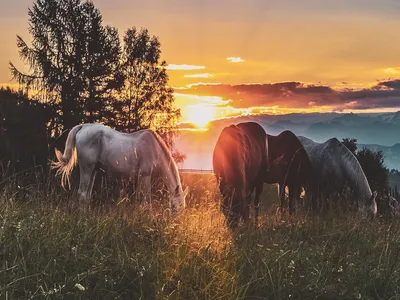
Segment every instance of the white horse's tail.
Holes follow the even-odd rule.
[[[55,153],[58,161],[52,163],[52,169],[57,169],[56,175],[61,174],[61,185],[64,189],[67,183],[70,188],[70,176],[73,169],[77,163],[77,158],[75,145],[76,141],[76,136],[77,132],[81,129],[83,125],[78,125],[73,127],[69,133],[66,141],[64,153],[62,154],[59,150],[55,149]]]

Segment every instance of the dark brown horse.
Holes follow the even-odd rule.
[[[256,187],[256,194],[255,207],[258,206],[258,199],[262,189],[262,171],[265,164],[267,151],[266,140],[266,134],[263,128],[259,124],[252,122],[237,125],[231,125],[223,129],[217,141],[213,154],[213,168],[219,184],[220,191],[223,197],[222,210],[228,222],[231,227],[236,227],[240,219],[247,223],[249,219],[249,206],[252,192]],[[255,221],[257,226],[258,209],[255,217]],[[260,135],[255,138],[255,131]]]
[[[294,212],[296,199],[301,195],[301,188],[313,180],[314,173],[309,158],[297,136],[293,132],[286,130],[276,136],[267,135],[268,141],[268,160],[269,164],[264,175],[264,182],[271,184],[278,183],[279,185],[279,195],[281,203],[281,208],[283,208],[285,199],[285,189],[288,185],[289,195],[289,213],[292,214]]]

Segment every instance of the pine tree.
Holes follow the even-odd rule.
[[[112,108],[109,101],[110,95],[122,85],[122,77],[119,72],[120,44],[117,29],[102,25],[102,15],[92,2],[77,0],[37,0],[29,11],[29,32],[32,37],[31,47],[19,36],[17,36],[17,45],[21,59],[28,65],[31,73],[24,73],[20,71],[10,62],[10,67],[13,77],[21,84],[25,84],[30,88],[37,88],[44,97],[46,101],[52,103],[55,107],[63,127],[68,130],[78,123],[100,121],[109,117]]]

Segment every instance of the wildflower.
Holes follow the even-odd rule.
[[[86,290],[85,287],[78,283],[76,283],[74,287],[80,290],[81,291],[85,291]]]
[[[294,271],[295,267],[294,264],[295,266],[295,262],[292,260],[291,260],[288,267],[289,269],[293,269]]]
[[[343,267],[341,266],[340,265],[337,271],[339,273],[343,272]]]

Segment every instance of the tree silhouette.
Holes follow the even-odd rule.
[[[376,190],[381,193],[387,190],[388,186],[388,171],[384,164],[384,157],[382,151],[372,151],[364,147],[362,150],[357,152],[357,157],[363,169],[365,174],[368,179],[370,186],[372,190]]]
[[[46,97],[46,101],[55,104],[64,129],[71,129],[76,123],[102,121],[109,117],[112,107],[110,101],[110,94],[122,85],[122,77],[119,71],[120,44],[117,29],[102,25],[102,15],[92,2],[76,0],[37,0],[29,11],[29,32],[32,37],[32,43],[30,47],[20,36],[17,36],[17,45],[21,59],[28,64],[30,70],[28,74],[21,72],[10,61],[10,68],[13,76],[18,82],[40,90],[42,96]]]
[[[344,138],[342,141],[343,144],[355,155],[356,155],[357,147],[357,139],[351,138]]]
[[[361,151],[357,151],[357,139],[349,138],[342,139],[342,143],[355,155],[359,162],[367,178],[369,183],[372,190],[376,190],[381,193],[387,193],[388,187],[388,179],[389,173],[387,169],[384,164],[384,157],[382,151],[372,151],[364,147]]]
[[[156,130],[166,141],[169,146],[172,147],[172,140],[176,127],[176,122],[180,116],[180,110],[173,107],[174,98],[173,95],[173,89],[168,86],[168,76],[166,70],[166,61],[160,61],[161,52],[159,39],[155,36],[150,36],[147,29],[138,30],[134,27],[125,31],[122,59],[122,70],[124,78],[124,86],[119,96],[119,102],[115,104],[118,111],[116,116],[115,123],[117,129],[130,132],[146,128],[151,128]]]
[[[15,92],[8,89],[0,88],[0,177],[6,173],[20,173],[25,171],[30,172],[35,167],[41,167],[43,171],[46,167],[48,155],[48,143],[46,130],[46,126],[51,116],[51,110],[47,105],[31,100],[25,95],[20,92]]]

